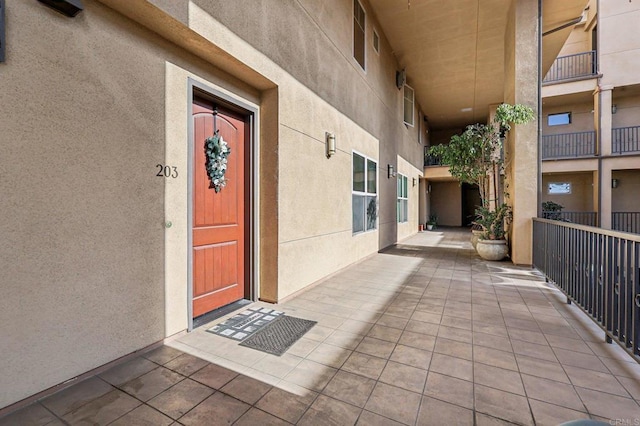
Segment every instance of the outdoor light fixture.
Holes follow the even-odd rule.
[[[5,24],[5,0],[0,0],[0,62],[5,62],[5,47],[6,43]]]
[[[616,104],[612,104],[611,111],[612,114],[616,114],[617,112],[617,106]]]
[[[38,0],[42,3],[63,14],[69,17],[74,17],[85,8],[83,6],[81,0]]]
[[[611,184],[612,182],[612,188],[617,188],[619,185],[619,179],[612,179]]]
[[[413,178],[412,181],[413,186],[416,186],[417,182],[417,179],[415,178]]]
[[[388,164],[388,178],[392,178],[392,177],[396,176],[396,172],[394,170],[394,166],[390,164]]]
[[[327,132],[325,133],[326,151],[326,157],[329,158],[335,154],[336,152],[336,143],[335,136],[333,133]]]

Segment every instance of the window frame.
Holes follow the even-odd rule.
[[[403,84],[403,120],[404,124],[410,127],[415,127],[415,91],[412,87],[407,84]],[[406,94],[406,90],[407,88],[411,90],[411,122],[406,122],[406,103],[407,99]]]
[[[572,113],[570,112],[563,112],[561,113],[552,113],[547,115],[547,126],[550,127],[568,125],[572,123]],[[566,115],[567,117],[567,122],[558,123],[552,124],[550,123],[551,117],[556,117],[563,116]]]
[[[379,184],[379,169],[377,160],[358,151],[352,149],[352,159],[351,164],[352,168],[351,179],[352,216],[352,236],[377,231],[378,229],[378,216],[379,210],[378,206]],[[354,209],[353,198],[355,196],[363,197],[365,201],[363,215],[364,225],[362,231],[355,231],[353,224],[353,211]],[[364,158],[364,191],[360,191],[354,190],[354,155]],[[374,226],[370,229],[368,226],[366,209],[367,205],[366,201],[368,197],[375,197],[376,214]],[[368,166],[369,162],[375,164],[375,192],[369,192]]]
[[[397,177],[397,209],[396,213],[397,219],[397,223],[408,223],[408,202],[409,198],[408,183],[408,177],[398,172]],[[401,216],[401,211],[403,212],[403,216]],[[400,206],[404,206],[401,210]]]
[[[379,55],[380,53],[380,38],[379,34],[375,28],[373,28],[372,35],[372,45],[374,52]]]
[[[367,14],[362,4],[359,0],[354,0],[352,12],[353,23],[352,28],[352,54],[353,58],[357,64],[361,67],[362,71],[366,71],[367,56],[366,51],[366,16]],[[362,12],[363,16],[362,37],[362,59],[363,63],[361,64],[358,60],[356,56],[356,23],[360,26],[358,19],[356,17],[356,4]]]

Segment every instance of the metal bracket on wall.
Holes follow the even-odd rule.
[[[0,0],[0,62],[4,62],[5,60],[6,39],[5,22],[5,0]]]

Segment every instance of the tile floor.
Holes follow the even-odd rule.
[[[319,323],[280,358],[236,345],[234,341],[206,332],[207,325],[128,362],[46,398],[0,420],[0,425],[15,424],[210,425],[223,424],[246,425],[438,425],[442,424],[469,425],[555,425],[572,419],[591,418],[613,424],[640,425],[640,365],[617,346],[603,343],[603,333],[573,305],[567,305],[561,294],[529,268],[515,267],[507,262],[483,262],[472,252],[467,231],[449,230],[421,233],[334,276],[277,308],[291,315],[315,320]]]

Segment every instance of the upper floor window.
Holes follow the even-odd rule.
[[[397,176],[397,221],[400,223],[408,222],[408,180],[407,176],[399,174]]]
[[[355,59],[359,63],[363,70],[365,69],[365,18],[366,16],[364,10],[358,0],[354,0],[354,12],[353,35],[353,54]]]
[[[353,234],[376,229],[377,225],[377,163],[373,160],[357,153],[353,152],[352,185],[352,212]]]
[[[404,87],[404,123],[410,126],[414,126],[414,90],[409,86],[405,84]]]
[[[565,113],[549,114],[548,117],[548,126],[567,125],[571,123],[571,115],[570,111]]]

